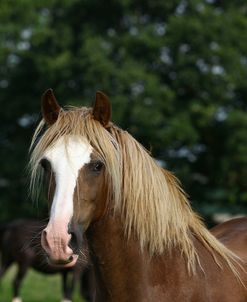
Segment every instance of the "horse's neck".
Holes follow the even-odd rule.
[[[147,252],[141,252],[139,242],[132,238],[127,241],[121,226],[120,220],[112,216],[107,219],[99,221],[90,227],[87,233],[93,258],[93,260],[96,270],[96,277],[100,292],[100,301],[142,301],[150,295],[150,287],[155,288],[156,284],[162,283],[162,287],[167,283],[168,288],[171,278],[177,278],[187,274],[186,270],[186,266],[181,258],[179,251],[175,251],[172,256],[165,253],[162,257],[155,256],[151,259]]]
[[[216,264],[210,252],[194,237],[194,243],[197,251],[200,256],[201,269],[198,264],[195,275],[189,275],[186,262],[182,256],[179,248],[175,248],[169,252],[164,251],[163,255],[150,257],[146,251],[141,252],[139,242],[132,237],[127,241],[124,235],[120,220],[115,216],[108,216],[91,225],[87,232],[88,239],[95,270],[96,270],[96,280],[98,292],[96,301],[104,302],[155,301],[165,301],[169,302],[180,301],[199,301],[203,302],[208,301],[246,301],[247,295],[245,289],[241,285],[233,274],[226,268],[222,271]],[[236,300],[229,298],[231,293],[236,296]],[[238,297],[245,297],[244,300],[238,299]]]

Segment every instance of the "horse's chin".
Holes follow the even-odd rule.
[[[57,268],[72,268],[76,263],[78,259],[79,255],[75,254],[74,253],[71,257],[74,259],[66,261],[62,260],[57,260],[50,258],[52,257],[47,256],[47,260],[49,265]]]

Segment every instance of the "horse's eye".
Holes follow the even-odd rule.
[[[90,167],[91,165],[91,170],[94,172],[100,172],[104,166],[104,165],[101,161],[98,161],[91,163]]]
[[[40,162],[40,164],[45,171],[48,171],[50,168],[50,163],[47,159],[43,158]]]

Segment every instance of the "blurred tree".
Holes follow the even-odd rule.
[[[247,43],[245,38],[247,31],[247,1],[187,0],[174,1],[152,0],[111,0],[104,2],[97,0],[44,0],[40,1],[22,0],[18,1],[2,0],[0,6],[0,188],[0,220],[23,215],[33,215],[36,211],[28,199],[26,164],[28,160],[28,149],[31,137],[40,115],[40,95],[47,87],[53,87],[61,104],[87,105],[92,102],[96,90],[101,89],[110,96],[113,106],[113,120],[131,133],[148,148],[161,163],[178,175],[196,207],[208,214],[218,208],[231,205],[243,207],[247,204],[247,141],[245,137],[247,126],[246,100],[247,88],[245,81],[247,74]]]

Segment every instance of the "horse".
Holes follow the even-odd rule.
[[[18,269],[13,282],[13,302],[21,302],[20,291],[21,284],[27,272],[30,267],[39,272],[46,274],[55,274],[60,273],[62,278],[63,302],[68,302],[72,300],[72,295],[75,283],[81,278],[83,278],[83,283],[81,283],[81,292],[86,299],[90,302],[93,298],[93,287],[92,283],[86,283],[91,276],[91,270],[88,261],[88,254],[86,244],[83,248],[83,259],[81,259],[81,263],[79,263],[73,267],[65,268],[57,266],[53,266],[48,263],[46,256],[40,247],[41,233],[42,230],[46,224],[43,221],[31,219],[19,219],[0,225],[0,245],[1,259],[0,278],[2,278],[6,271],[13,263],[17,263]],[[78,245],[82,243],[82,238],[78,229],[74,228],[74,241],[78,241]],[[71,278],[68,277],[72,274]]]
[[[131,134],[115,125],[111,120],[111,105],[107,96],[98,90],[93,107],[73,107],[61,108],[52,90],[48,89],[42,96],[42,119],[35,131],[30,148],[30,188],[33,193],[38,192],[43,178],[47,179],[48,200],[51,209],[48,223],[41,236],[41,244],[51,263],[66,267],[74,266],[78,258],[78,254],[70,245],[71,235],[69,231],[70,224],[74,222],[80,224],[87,239],[95,273],[97,294],[95,301],[120,302],[134,301],[139,302],[157,301],[176,302],[234,302],[247,301],[247,263],[247,218],[240,219],[220,225],[211,232],[207,229],[199,215],[194,212],[187,196],[176,177],[169,171],[161,168],[152,156]]]

